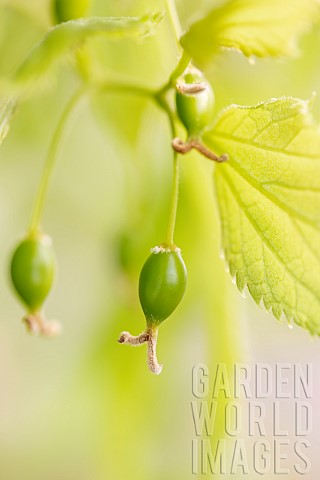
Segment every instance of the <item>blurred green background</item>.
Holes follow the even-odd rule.
[[[244,300],[233,285],[219,256],[221,240],[212,179],[213,165],[197,155],[189,155],[181,160],[181,190],[175,242],[182,248],[189,275],[187,294],[176,312],[160,329],[158,355],[165,368],[159,377],[152,376],[146,368],[146,348],[133,349],[119,345],[116,340],[123,329],[138,335],[144,328],[144,319],[139,304],[137,290],[139,272],[150,248],[163,241],[168,216],[172,174],[172,157],[169,126],[166,116],[147,100],[128,95],[90,93],[84,98],[73,113],[61,143],[57,165],[46,205],[43,227],[53,238],[59,266],[58,279],[46,305],[47,315],[63,322],[63,335],[53,342],[27,336],[20,321],[24,312],[12,292],[8,276],[8,265],[12,248],[25,231],[50,140],[64,106],[79,84],[75,62],[61,67],[49,84],[35,90],[22,101],[12,124],[10,134],[0,149],[0,262],[0,478],[8,480],[145,480],[183,480],[195,478],[191,471],[191,442],[195,435],[190,406],[192,399],[191,368],[200,361],[213,369],[218,362],[226,362],[229,366],[238,361],[249,363],[306,362],[319,363],[319,343],[298,327],[291,330],[257,307],[251,299]],[[315,30],[303,36],[299,58],[257,61],[253,66],[238,53],[225,53],[218,58],[208,74],[216,93],[217,111],[231,103],[250,104],[282,95],[310,98],[320,87],[319,53],[320,33]],[[155,87],[166,81],[178,58],[170,23],[167,17],[153,35],[144,39],[110,41],[102,39],[90,43],[88,54],[91,78],[118,80]],[[0,87],[22,60],[27,52],[51,25],[50,2],[42,0],[0,0]],[[139,15],[156,10],[164,10],[164,2],[156,0],[95,0],[90,13],[96,15]],[[177,4],[184,29],[216,2],[180,0]],[[314,429],[311,454],[313,471],[307,478],[316,479],[320,461],[315,452],[319,449],[320,433]],[[223,402],[216,438],[222,437]],[[317,405],[320,395],[318,386],[310,403]],[[319,101],[314,101],[315,116],[319,118]],[[313,425],[319,425],[319,416],[316,411]],[[265,478],[278,478],[272,473]]]

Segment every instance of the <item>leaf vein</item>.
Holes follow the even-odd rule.
[[[307,284],[300,279],[288,266],[281,258],[272,245],[261,233],[256,223],[245,207],[242,200],[239,195],[232,181],[228,175],[225,170],[221,170],[221,174],[223,175],[238,203],[242,211],[262,241],[269,249],[275,258],[285,271],[287,271],[295,281],[301,285],[315,297],[317,301],[320,301],[320,295],[316,292]]]

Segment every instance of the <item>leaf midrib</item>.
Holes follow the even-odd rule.
[[[246,140],[241,137],[236,137],[238,136],[228,134],[220,131],[214,130],[210,138],[217,137],[223,138],[234,142],[249,146],[258,150],[260,150],[277,153],[291,157],[293,157],[320,161],[320,151],[319,155],[305,154],[307,153],[292,152],[279,148],[257,144],[249,140]]]

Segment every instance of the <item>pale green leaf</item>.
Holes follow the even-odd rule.
[[[217,198],[221,215],[224,252],[231,274],[241,292],[247,288],[256,302],[261,303],[279,319],[283,314],[289,321],[293,320],[313,333],[320,333],[320,132],[309,111],[309,103],[292,97],[272,100],[253,107],[231,106],[222,113],[213,129],[204,134],[204,142],[219,153],[226,152],[231,156],[227,163],[218,165],[215,172]]]
[[[23,10],[17,8],[13,5],[6,4],[2,6],[0,1],[0,77],[8,79],[21,63],[35,43],[43,36],[45,30],[36,20]]]
[[[32,82],[48,71],[59,59],[63,58],[69,53],[75,50],[90,38],[103,35],[112,38],[121,38],[129,36],[133,37],[146,35],[150,33],[154,27],[160,23],[163,17],[162,13],[157,12],[152,14],[141,17],[94,17],[69,21],[58,25],[51,29],[37,45],[33,48],[31,52],[17,71],[15,75],[15,79],[16,83],[21,83]]]
[[[230,0],[225,4],[211,11],[208,16],[193,24],[181,40],[182,45],[196,62],[203,66],[212,60],[212,56],[217,53],[220,47],[235,49],[250,57],[254,56],[261,57],[291,55],[295,53],[297,36],[309,28],[314,21],[319,18],[319,2],[315,0]]]

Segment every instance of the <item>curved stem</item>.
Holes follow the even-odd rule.
[[[176,151],[174,151],[173,162],[173,185],[170,208],[169,218],[166,238],[165,243],[170,246],[174,244],[174,233],[177,213],[179,193],[179,182],[180,172],[179,159]],[[175,123],[175,118],[173,113],[169,105],[164,96],[160,96],[156,98],[159,105],[165,112],[168,116],[171,128],[172,138],[176,138],[177,131]]]
[[[58,123],[51,142],[39,187],[35,200],[30,223],[29,228],[31,235],[39,230],[40,222],[49,183],[52,173],[56,158],[56,156],[59,145],[64,129],[66,123],[73,109],[83,94],[86,88],[82,86],[72,97],[67,104]]]
[[[184,51],[183,52],[178,63],[176,67],[173,71],[170,77],[169,84],[169,86],[173,86],[175,87],[176,80],[181,76],[188,66],[191,60],[190,56]]]
[[[182,29],[176,7],[175,0],[166,0],[167,11],[170,18],[179,51],[183,51],[182,52],[180,59],[177,65],[171,74],[169,79],[165,85],[159,89],[156,95],[159,98],[164,95],[170,88],[175,87],[176,81],[183,73],[186,69],[191,61],[191,57],[182,49],[180,42],[180,38],[182,34]]]
[[[155,98],[159,100],[160,99],[173,87],[174,89],[176,86],[176,82],[178,78],[182,75],[188,66],[191,60],[190,56],[184,51],[183,51],[179,61],[177,65],[171,74],[169,79],[165,84],[165,85],[158,90],[159,91],[155,93]]]
[[[174,233],[176,221],[178,203],[179,193],[179,179],[180,175],[179,160],[178,156],[176,152],[174,152],[173,167],[173,185],[170,211],[167,231],[166,244],[170,245],[174,245]]]
[[[175,0],[166,0],[167,11],[172,25],[176,41],[179,48],[180,49],[182,48],[180,44],[180,38],[182,31],[182,29],[179,17],[177,11],[176,7]]]
[[[100,90],[107,93],[113,92],[112,93],[140,95],[140,96],[147,97],[155,101],[160,108],[167,114],[170,124],[172,138],[176,138],[177,132],[175,121],[175,117],[166,98],[166,90],[170,84],[170,83],[164,88],[158,91],[158,92],[148,88],[136,85],[112,83],[107,83],[101,86],[100,85]],[[173,163],[173,187],[170,210],[166,241],[168,245],[174,245],[174,232],[176,220],[178,201],[179,179],[179,160],[176,152],[174,152]],[[174,71],[178,72],[178,68]],[[183,69],[185,68],[183,63]]]

